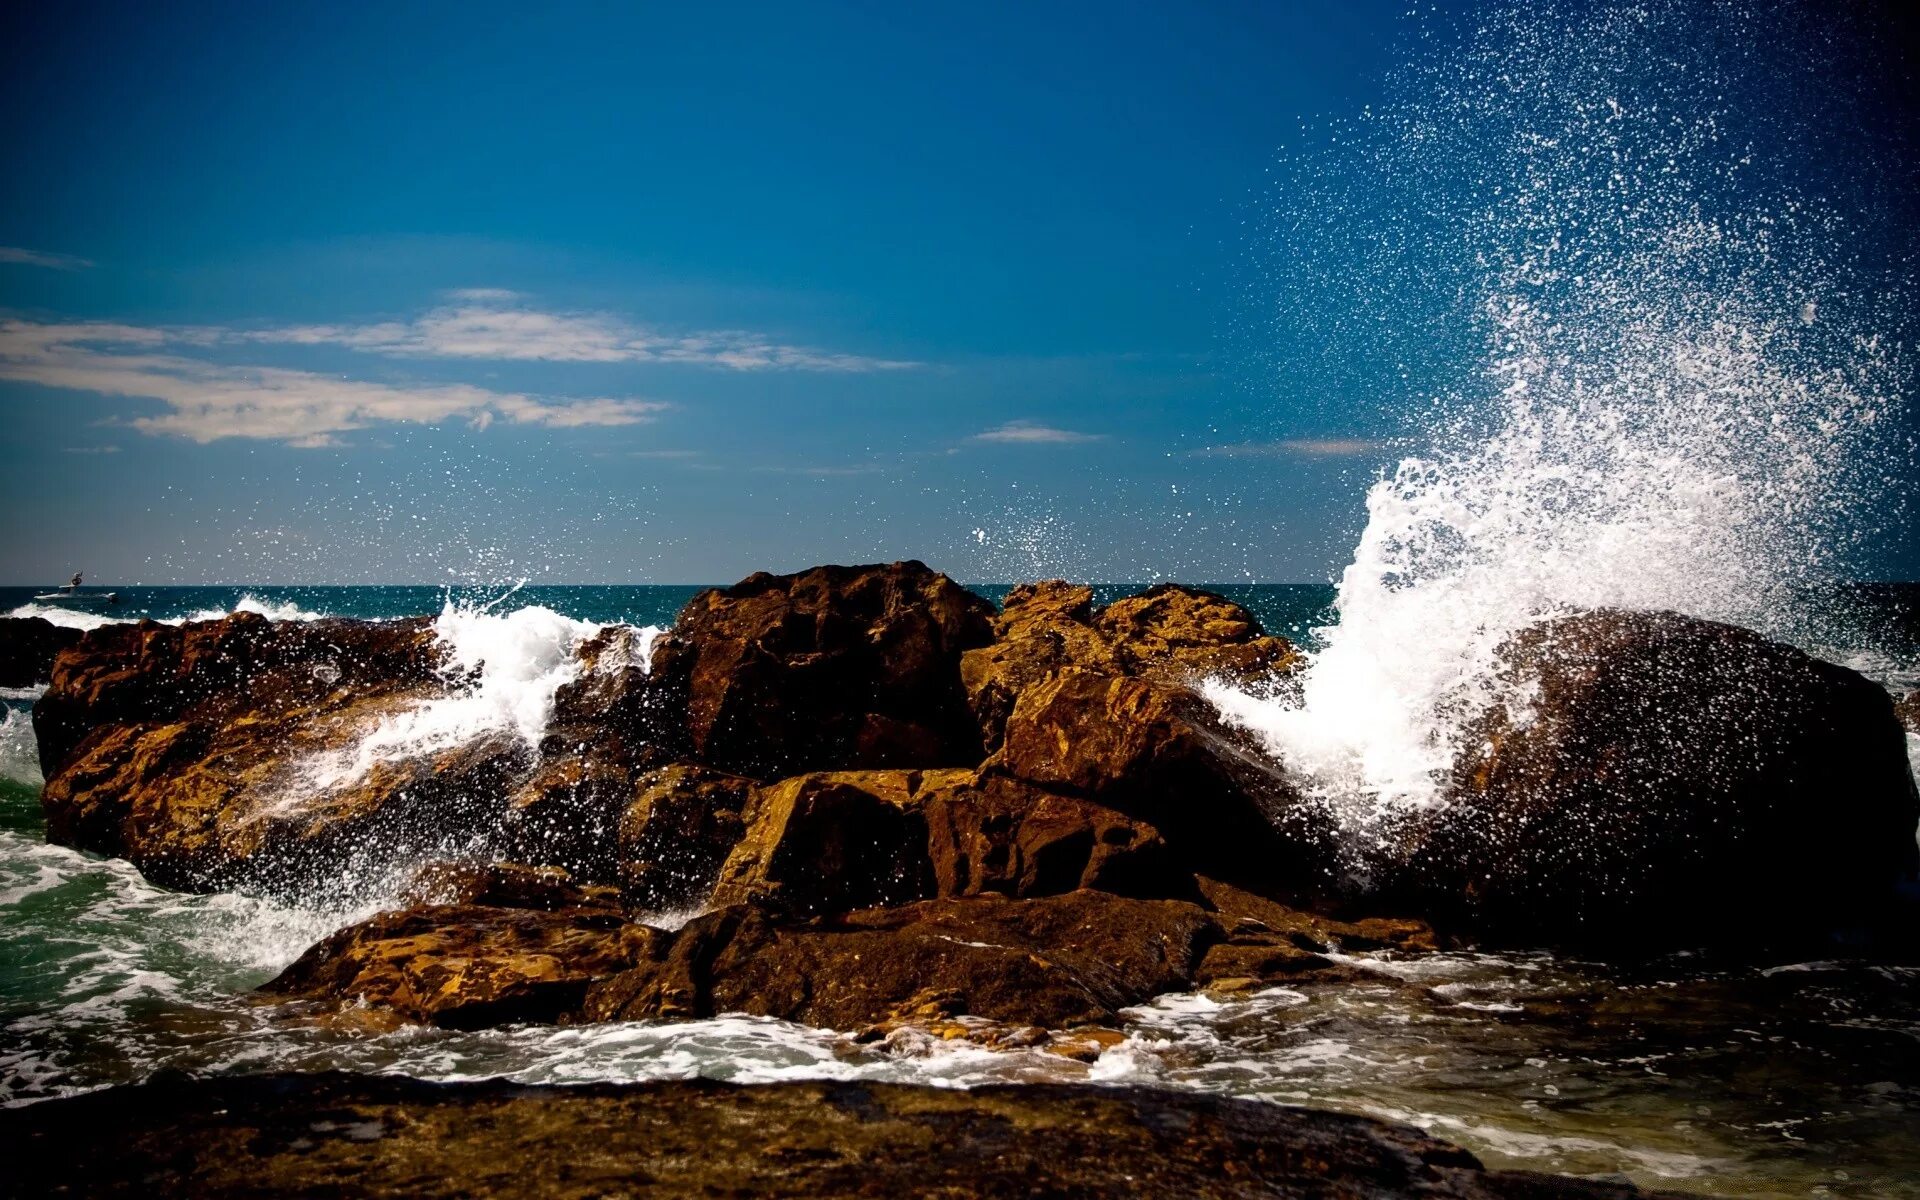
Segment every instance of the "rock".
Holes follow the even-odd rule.
[[[507,800],[534,763],[534,750],[509,733],[493,734],[401,759],[362,762],[356,755],[363,736],[424,702],[447,696],[463,682],[442,676],[442,648],[426,620],[277,622],[242,612],[217,621],[171,626],[147,622],[94,629],[57,661],[50,686],[34,707],[34,723],[47,781],[42,798],[50,841],[130,860],[155,882],[192,891],[248,887],[293,892],[354,872],[440,857],[498,832]]]
[[[719,907],[751,899],[789,914],[808,915],[988,892],[1028,897],[1092,888],[1139,896],[1194,897],[1193,879],[1175,860],[1157,829],[1122,813],[1077,797],[1055,794],[1000,773],[951,770],[816,773],[757,789],[745,813],[746,829],[721,870],[711,903]]]
[[[997,1022],[1055,1028],[1114,1022],[1120,1010],[1162,993],[1190,988],[1203,953],[1223,936],[1217,924],[1195,904],[1166,900],[1140,900],[1086,891],[1026,900],[992,896],[926,901],[798,923],[784,922],[748,905],[722,909],[683,926],[666,955],[595,986],[586,999],[586,1017],[596,1020],[705,1017],[728,1011],[770,1016],[827,1028],[856,1030],[909,1015],[969,1015]]]
[[[1900,727],[1887,693],[1858,674],[1736,627],[1671,614],[1601,610],[1548,622],[1515,636],[1503,650],[1507,682],[1524,701],[1495,707],[1467,741],[1442,815],[1411,833],[1413,874],[1432,912],[1494,940],[1564,944],[1635,953],[1695,945],[1734,946],[1781,941],[1867,924],[1916,868],[1915,828],[1920,809]]]
[[[1230,931],[1265,931],[1282,935],[1301,948],[1320,953],[1333,949],[1349,952],[1391,951],[1404,954],[1428,953],[1440,948],[1439,940],[1425,920],[1389,917],[1363,917],[1340,919],[1289,907],[1262,895],[1215,880],[1200,877],[1196,882],[1205,904]]]
[[[63,650],[79,641],[82,631],[55,625],[44,618],[32,617],[0,617],[0,688],[26,688],[49,681],[54,658]]]
[[[618,912],[622,908],[619,889],[577,882],[567,871],[553,866],[516,863],[434,862],[420,868],[402,889],[401,899],[407,906],[472,905],[552,911],[574,908],[603,908]]]
[[[1135,595],[1116,600],[1095,614],[1091,624],[1126,654],[1137,666],[1186,651],[1207,650],[1250,642],[1264,635],[1259,621],[1249,610],[1215,593],[1164,582]]]
[[[662,912],[700,908],[707,905],[726,859],[743,837],[742,816],[754,786],[751,780],[693,765],[675,764],[646,774],[620,817],[616,850],[622,883],[631,902],[641,911]]]
[[[908,770],[803,774],[755,791],[743,816],[745,832],[721,869],[711,902],[720,907],[752,898],[788,914],[809,915],[908,902],[933,895],[925,819],[916,802],[923,789],[946,787],[971,774],[963,770],[931,771]]]
[[[1037,1084],[955,1089],[877,1083],[809,1082],[743,1086],[702,1079],[624,1085],[530,1086],[502,1081],[432,1083],[392,1075],[309,1074],[191,1079],[175,1076],[0,1112],[0,1140],[18,1149],[9,1182],[20,1196],[256,1197],[261,1195],[581,1198],[609,1196],[944,1197],[1077,1196],[1226,1200],[1420,1197],[1424,1200],[1626,1200],[1645,1195],[1628,1185],[1486,1169],[1467,1152],[1411,1128],[1361,1117],[1183,1092]]]
[[[1895,701],[1895,713],[1909,735],[1920,736],[1920,690],[1908,692]]]
[[[1090,626],[1092,589],[1052,581],[1018,586],[1010,592],[1001,615],[995,621],[996,641],[968,651],[961,657],[961,679],[986,751],[998,750],[1006,722],[1020,693],[1061,669],[1079,667],[1111,674],[1124,674],[1128,665],[1111,642]]]
[[[1331,832],[1313,817],[1282,768],[1239,733],[1226,726],[1211,705],[1190,690],[1159,681],[1068,668],[1023,691],[1006,725],[1003,745],[989,764],[995,769],[1050,790],[1079,796],[1151,824],[1164,836],[1174,855],[1191,871],[1232,881],[1251,881],[1305,895],[1328,888],[1336,855]]]
[[[387,1010],[403,1019],[453,1028],[473,1028],[526,1021],[552,1021],[579,1009],[590,984],[628,969],[654,952],[665,936],[603,905],[553,909],[451,903],[377,915],[322,940],[261,990],[268,995],[338,1004],[364,1004]]]
[[[975,765],[983,754],[959,679],[960,654],[991,640],[992,605],[916,561],[879,566],[819,567],[790,577],[757,574],[730,588],[704,592],[692,600],[654,652],[653,670],[664,699],[657,715],[660,735],[677,753],[723,770],[766,779],[819,770]]]

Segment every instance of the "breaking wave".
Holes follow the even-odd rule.
[[[1296,167],[1305,174],[1297,193],[1324,205],[1342,237],[1392,249],[1352,255],[1356,275],[1337,282],[1367,296],[1423,285],[1454,340],[1470,335],[1469,370],[1436,369],[1413,440],[1421,447],[1367,493],[1367,523],[1338,587],[1338,624],[1326,630],[1294,697],[1273,698],[1215,685],[1210,694],[1224,713],[1260,734],[1357,831],[1386,811],[1431,805],[1473,719],[1499,699],[1494,653],[1514,631],[1559,613],[1600,606],[1677,610],[1803,641],[1817,625],[1807,597],[1829,592],[1878,530],[1872,517],[1905,478],[1897,429],[1908,372],[1899,351],[1904,281],[1877,277],[1850,254],[1872,216],[1812,197],[1795,180],[1809,114],[1804,105],[1753,113],[1756,100],[1825,78],[1778,61],[1774,10],[1655,4],[1570,13],[1555,5],[1505,13],[1477,27],[1463,60],[1425,61],[1397,82],[1398,100]],[[1291,268],[1282,280],[1284,312],[1327,303],[1324,280]],[[1310,218],[1283,205],[1275,218],[1295,228]]]

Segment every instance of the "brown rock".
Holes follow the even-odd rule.
[[[420,869],[402,889],[401,898],[408,907],[457,904],[550,911],[580,908],[602,908],[620,911],[621,899],[618,889],[579,883],[561,867],[505,862],[485,863],[433,861]]]
[[[916,802],[925,789],[948,787],[972,774],[964,770],[912,771],[827,772],[797,776],[755,791],[743,816],[744,834],[720,870],[712,901],[719,907],[753,899],[788,913],[806,915],[909,902],[934,894],[925,818]]]
[[[1920,736],[1920,690],[1909,692],[1895,700],[1895,711],[1904,728],[1911,734]]]
[[[665,936],[602,906],[550,910],[457,904],[433,906],[379,915],[325,938],[261,990],[269,995],[337,1004],[358,1003],[387,1010],[409,1020],[455,1028],[474,1028],[525,1021],[553,1021],[578,1009],[590,984],[629,968],[655,951]]]
[[[1183,1092],[1035,1084],[958,1089],[824,1081],[743,1087],[704,1079],[625,1085],[534,1087],[498,1080],[441,1085],[400,1077],[315,1073],[206,1079],[169,1078],[0,1112],[0,1140],[18,1148],[9,1182],[21,1197],[92,1195],[219,1200],[262,1195],[581,1198],[613,1196],[944,1197],[1074,1196],[1095,1200],[1146,1197],[1186,1200],[1395,1200],[1627,1200],[1646,1195],[1625,1184],[1486,1170],[1469,1153],[1411,1128],[1354,1116]]]
[[[677,764],[644,774],[619,823],[617,847],[622,883],[632,903],[641,911],[671,911],[703,906],[708,902],[726,859],[740,841],[743,830],[742,816],[754,785],[746,778],[691,765]]]
[[[1250,611],[1218,594],[1166,582],[1109,604],[1093,617],[1093,626],[1124,651],[1137,666],[1184,651],[1216,648],[1250,642],[1264,634],[1259,622]]]
[[[1150,823],[1164,835],[1175,856],[1191,870],[1219,878],[1257,880],[1306,894],[1327,886],[1334,855],[1329,832],[1313,818],[1279,765],[1221,721],[1212,706],[1192,691],[1163,682],[1069,669],[1023,691],[1007,724],[1003,746],[991,763],[997,769],[1050,790],[1075,794]]]
[[[594,987],[585,1004],[588,1019],[687,1018],[732,1011],[777,1017],[822,1027],[855,1030],[911,1014],[971,1015],[999,1022],[1055,1028],[1113,1022],[1121,1009],[1161,993],[1189,988],[1202,954],[1222,936],[1217,924],[1198,906],[1180,901],[1131,899],[1098,892],[1085,891],[1020,901],[997,896],[934,900],[791,925],[750,907],[730,907],[697,919],[679,931],[668,954]]]
[[[77,643],[81,636],[81,631],[55,625],[46,619],[37,617],[19,618],[0,618],[0,687],[23,688],[45,683],[50,679],[53,661],[61,651]]]
[[[794,576],[755,575],[730,588],[705,592],[693,599],[655,651],[653,667],[663,698],[656,716],[663,737],[690,757],[724,770],[768,779],[813,770],[974,765],[983,755],[959,680],[960,655],[991,640],[992,605],[916,561],[881,566],[816,568]]]
[[[1088,888],[1142,896],[1194,896],[1192,878],[1174,859],[1158,831],[1144,822],[1082,798],[1057,794],[1002,774],[952,770],[823,773],[801,776],[758,789],[745,812],[746,829],[721,870],[712,900],[719,907],[752,899],[790,914],[810,915],[938,897],[995,892],[1016,896],[1046,895]]]
[[[1007,720],[1020,693],[1063,668],[1078,667],[1115,674],[1124,673],[1128,664],[1109,640],[1086,623],[1091,609],[1091,589],[1052,581],[1015,587],[995,625],[998,638],[992,644],[966,651],[960,662],[961,678],[986,751],[998,750]]]
[[[1859,675],[1743,629],[1671,614],[1603,610],[1544,623],[1515,637],[1504,650],[1509,682],[1529,699],[1523,711],[1496,707],[1468,740],[1443,818],[1413,832],[1415,870],[1435,911],[1493,938],[1636,951],[1785,939],[1868,922],[1918,866],[1914,833],[1920,810],[1901,729],[1887,693]]]

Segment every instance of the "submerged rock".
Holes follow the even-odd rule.
[[[1517,635],[1502,652],[1512,699],[1488,713],[1456,768],[1444,814],[1416,831],[1412,867],[1421,905],[1502,941],[1554,943],[1636,951],[1699,945],[1734,946],[1780,941],[1871,923],[1920,863],[1914,839],[1920,806],[1893,703],[1884,690],[1858,674],[1743,629],[1668,613],[1599,611],[1548,622]]]
[[[771,779],[806,771],[901,767],[972,766],[983,753],[958,680],[961,653],[991,640],[992,605],[917,561],[875,566],[817,568],[792,576],[756,574],[731,587],[696,595],[655,650],[652,669],[664,696],[659,729],[661,740],[696,761],[739,774]]]
[[[56,625],[46,619],[37,617],[0,617],[0,688],[25,688],[49,682],[54,660],[60,652],[80,640],[81,631]]]
[[[0,1112],[0,1137],[19,1150],[11,1181],[20,1196],[253,1197],[261,1194],[576,1197],[676,1195],[796,1197],[1029,1196],[1227,1198],[1489,1200],[1621,1200],[1648,1195],[1628,1185],[1483,1168],[1470,1153],[1406,1126],[1328,1112],[1152,1089],[1029,1085],[957,1089],[833,1082],[740,1086],[707,1080],[536,1087],[500,1081],[441,1084],[390,1076],[318,1073],[200,1080],[172,1078]]]

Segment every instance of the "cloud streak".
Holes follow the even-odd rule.
[[[0,264],[22,265],[62,271],[73,271],[87,269],[95,266],[92,261],[74,255],[37,251],[18,247],[0,246]]]
[[[516,294],[499,289],[464,289],[447,294],[455,302],[407,320],[360,324],[314,324],[236,333],[237,338],[252,342],[316,346],[329,345],[393,357],[592,363],[657,363],[699,365],[739,371],[789,370],[851,373],[908,369],[921,364],[832,352],[781,343],[747,330],[669,333],[608,313],[546,311],[518,302]]]
[[[999,444],[1054,445],[1083,443],[1100,440],[1103,435],[1068,430],[1049,426],[1028,420],[1016,420],[972,436],[973,441]]]
[[[1263,442],[1246,442],[1208,447],[1192,452],[1197,455],[1216,457],[1349,457],[1375,453],[1386,448],[1387,442],[1356,438],[1302,438]]]
[[[467,384],[402,385],[346,379],[293,369],[216,363],[180,354],[181,347],[202,347],[222,339],[220,331],[163,329],[98,322],[50,324],[0,320],[0,379],[157,402],[164,411],[128,419],[125,425],[149,434],[179,436],[202,444],[226,438],[270,440],[301,447],[338,446],[340,434],[384,424],[441,422],[462,418],[481,430],[497,422],[558,428],[634,425],[653,419],[665,403],[632,398],[555,399],[491,390]]]

